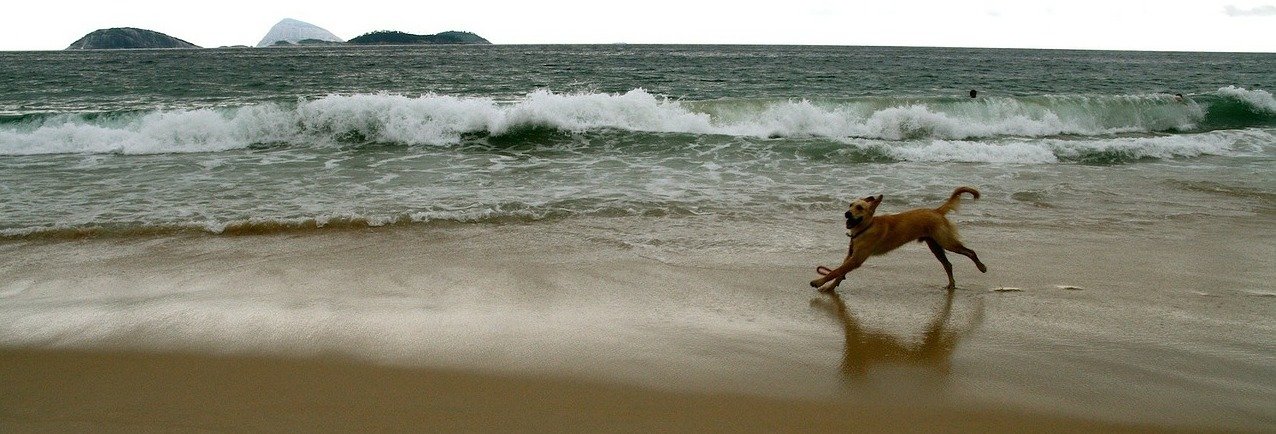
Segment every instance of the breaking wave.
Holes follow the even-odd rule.
[[[431,95],[416,97],[386,94],[335,95],[288,104],[263,104],[243,107],[86,114],[29,114],[0,117],[0,155],[76,153],[110,153],[133,154],[214,152],[272,144],[330,145],[384,143],[419,146],[449,146],[477,136],[498,137],[545,129],[567,132],[606,130],[658,133],[706,134],[751,137],[811,137],[837,139],[965,141],[983,139],[1107,136],[1132,133],[1180,133],[1276,125],[1276,102],[1270,92],[1231,87],[1179,101],[1169,95],[1073,95],[968,99],[946,98],[869,98],[806,100],[729,99],[685,102],[665,98],[637,89],[622,94],[533,92],[514,102],[499,102],[490,98]]]
[[[1276,136],[1262,131],[1243,130],[1239,131],[1219,131],[1196,134],[1162,135],[1149,137],[1115,137],[1099,139],[1048,138],[1028,140],[1009,140],[997,142],[962,140],[930,140],[919,143],[872,142],[858,146],[874,150],[889,160],[920,162],[954,162],[1032,164],[1050,164],[1062,162],[1073,162],[1087,164],[1117,164],[1149,159],[1191,158],[1207,155],[1232,155],[1262,152],[1263,143],[1276,143]]]

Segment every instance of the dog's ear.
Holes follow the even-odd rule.
[[[883,197],[881,194],[875,197],[871,197],[867,198],[870,204],[869,209],[869,213],[871,214],[875,213],[876,208],[880,205]]]

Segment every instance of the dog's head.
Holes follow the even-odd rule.
[[[862,224],[866,224],[872,219],[877,207],[881,203],[883,196],[881,195],[875,196],[870,196],[855,200],[850,203],[848,209],[844,215],[846,219],[846,227],[848,231]]]

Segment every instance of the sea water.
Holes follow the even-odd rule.
[[[10,52],[0,54],[0,229],[2,237],[129,236],[161,233],[226,234],[335,227],[639,217],[653,226],[693,216],[743,222],[834,219],[849,198],[879,193],[903,207],[941,201],[957,185],[971,185],[996,199],[971,210],[967,218],[985,225],[1131,225],[1167,219],[1270,214],[1276,206],[1276,55],[929,48],[601,45],[597,46],[499,46]],[[805,249],[810,237],[718,237],[718,247],[687,239],[687,248]]]

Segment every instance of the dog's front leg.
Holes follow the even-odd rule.
[[[826,292],[831,291],[845,279],[845,275],[851,271],[859,267],[867,259],[867,255],[862,255],[856,254],[847,257],[845,261],[838,267],[832,270],[827,274],[810,282],[811,286],[817,288],[821,291]]]
[[[818,291],[827,293],[832,292],[839,286],[841,282],[845,280],[845,275],[834,279],[825,284],[817,289]]]
[[[820,292],[830,292],[840,284],[846,277],[835,278],[832,282],[826,284],[827,288],[820,288]],[[822,276],[830,274],[833,270],[823,266],[817,266],[817,273]]]

